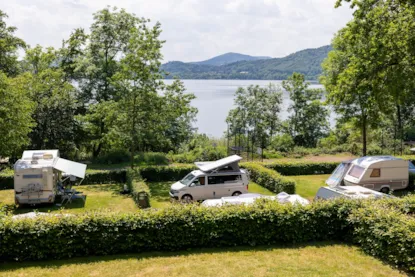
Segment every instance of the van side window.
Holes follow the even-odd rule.
[[[242,179],[240,175],[226,175],[224,176],[209,176],[208,179],[208,185],[221,184],[233,182],[236,182]]]
[[[380,169],[381,168],[376,168],[372,170],[370,177],[380,177],[380,172],[381,174]]]

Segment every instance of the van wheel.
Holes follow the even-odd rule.
[[[238,192],[235,192],[231,195],[233,196],[237,196],[241,195],[241,192],[237,191]]]
[[[380,192],[384,193],[385,194],[389,194],[390,189],[387,187],[385,187],[381,189]]]
[[[191,195],[187,194],[185,195],[183,195],[181,199],[185,202],[191,202],[193,199]]]

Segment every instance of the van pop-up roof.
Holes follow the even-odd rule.
[[[19,171],[20,169],[35,168],[52,167],[57,170],[65,173],[71,175],[75,176],[82,179],[85,177],[86,165],[61,158],[60,159],[59,150],[29,150],[23,152],[22,158],[15,163],[14,167],[15,171]]]
[[[204,172],[210,172],[215,171],[221,168],[228,166],[230,167],[232,171],[239,171],[239,167],[238,162],[243,158],[237,155],[233,155],[213,162],[196,162],[195,164],[199,169],[200,170]]]

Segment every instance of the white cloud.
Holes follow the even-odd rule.
[[[306,48],[318,47],[324,45],[329,44],[335,32],[345,25],[351,18],[352,11],[347,7],[334,9],[334,0],[150,0],[81,0],[15,0],[0,2],[0,9],[6,12],[9,16],[8,23],[18,28],[17,34],[31,45],[42,44],[40,45],[59,47],[63,39],[67,38],[74,28],[81,27],[88,29],[93,19],[93,13],[109,5],[124,8],[128,11],[155,21],[161,22],[163,31],[162,38],[167,40],[163,50],[165,61],[174,60],[193,61],[206,59],[227,52],[237,52],[254,55],[264,55],[278,57]]]

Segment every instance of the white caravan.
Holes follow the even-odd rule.
[[[370,189],[387,193],[391,190],[399,190],[407,188],[409,181],[409,162],[402,159],[390,156],[369,156],[352,160],[350,168],[344,178],[344,184],[347,186],[359,185]]]
[[[336,187],[321,187],[318,191],[314,199],[314,200],[327,199],[341,198],[360,199],[373,198],[377,199],[380,198],[395,197],[390,195],[379,192],[360,186],[338,186]]]
[[[258,199],[266,199],[280,202],[281,203],[287,203],[305,205],[309,204],[308,200],[296,194],[290,195],[284,192],[282,192],[275,196],[269,196],[265,195],[248,193],[246,194],[242,194],[237,196],[223,197],[219,199],[210,199],[203,201],[201,205],[206,207],[217,206],[221,206],[227,204],[242,204],[249,205],[254,203]]]
[[[73,178],[77,177],[83,179],[85,175],[86,168],[85,164],[78,163],[61,158],[60,159],[59,150],[32,150],[30,151],[24,151],[22,158],[17,161],[14,166],[14,180],[15,202],[17,204],[29,204],[54,203],[58,188],[58,183],[62,182],[62,173],[65,173]]]
[[[195,163],[198,169],[193,171],[183,178],[182,180],[175,183],[171,186],[170,197],[179,200],[190,201],[194,200],[217,199],[226,196],[236,196],[248,192],[248,185],[249,181],[246,173],[244,170],[240,169],[238,163],[242,158],[236,155],[235,155],[213,162],[197,162]]]

